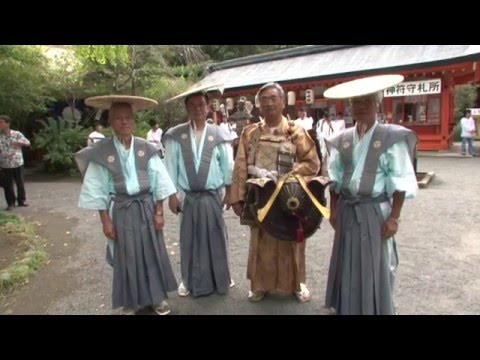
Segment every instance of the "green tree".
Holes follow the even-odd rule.
[[[472,85],[461,85],[456,87],[455,92],[455,108],[454,112],[455,120],[456,125],[454,126],[453,133],[453,141],[461,141],[461,131],[460,120],[464,115],[466,109],[472,107],[474,103],[476,96],[476,87]]]
[[[121,45],[115,46],[76,46],[75,50],[79,61],[82,65],[84,87],[92,89],[88,95],[98,95],[108,93],[116,93],[145,96],[156,99],[160,104],[159,108],[151,111],[142,112],[137,115],[137,135],[141,136],[149,129],[148,122],[155,118],[163,129],[184,116],[184,111],[181,102],[166,103],[167,99],[174,96],[183,91],[200,78],[206,69],[206,61],[207,57],[201,50],[199,46],[193,45]]]
[[[82,45],[74,47],[79,59],[83,66],[84,76],[83,81],[85,87],[93,89],[99,94],[111,93],[120,94],[140,95],[151,86],[152,79],[168,72],[165,59],[163,58],[164,50],[162,46],[144,45]]]
[[[461,85],[456,87],[455,92],[455,121],[457,124],[464,115],[466,109],[473,107],[476,96],[477,95],[476,86],[468,84],[466,85]]]
[[[210,59],[210,57],[203,51],[202,46],[198,45],[168,45],[163,47],[163,56],[166,61],[168,65],[173,67],[177,66],[196,65],[201,64]]]
[[[294,47],[298,47],[300,45],[202,45],[201,48],[213,61],[218,62],[246,56],[260,54]]]
[[[161,128],[165,129],[185,119],[186,114],[184,104],[182,100],[178,100],[170,102],[167,102],[168,99],[185,91],[188,87],[192,85],[191,81],[181,78],[175,78],[163,77],[157,79],[150,90],[147,92],[147,96],[157,99],[159,102],[159,106],[154,113],[154,118],[158,121]]]
[[[49,92],[50,77],[51,73],[47,60],[38,46],[12,45],[0,45],[0,113],[7,114],[12,117],[15,126],[22,130],[27,120],[46,111],[46,105],[51,98]]]
[[[81,120],[77,115],[75,110],[77,101],[85,97],[88,93],[88,91],[85,87],[82,80],[84,75],[84,68],[74,52],[70,50],[60,54],[50,61],[51,68],[50,89],[50,94],[58,101],[67,102],[72,112],[65,116],[73,121],[74,127]]]
[[[60,118],[56,119],[48,118],[47,121],[38,120],[42,127],[35,137],[33,143],[33,149],[40,149],[44,151],[43,159],[46,171],[63,171],[75,169],[73,157],[73,154],[83,148],[86,144],[87,130],[80,127],[75,127],[71,120]]]

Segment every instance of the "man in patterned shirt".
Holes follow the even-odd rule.
[[[24,162],[21,147],[30,146],[30,142],[21,132],[10,129],[11,119],[7,116],[2,115],[0,118],[0,167],[4,173],[5,177],[4,190],[7,206],[6,210],[11,210],[17,200],[18,206],[29,206],[26,202],[26,195],[24,185]],[[13,182],[15,181],[17,189],[17,196],[15,196]]]

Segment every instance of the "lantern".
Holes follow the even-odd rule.
[[[296,95],[294,91],[289,91],[287,94],[287,101],[288,105],[295,105],[296,99]]]
[[[312,89],[307,89],[305,92],[305,102],[308,104],[313,104],[314,102],[314,93]]]
[[[213,111],[217,112],[218,110],[219,112],[220,107],[220,103],[219,99],[213,99],[211,104],[212,106]]]
[[[234,105],[233,100],[232,98],[227,98],[226,101],[226,109],[228,110],[232,110],[234,109]]]
[[[254,106],[251,101],[246,101],[245,104],[245,108],[249,114],[250,112],[251,114],[251,110],[252,111]]]
[[[255,106],[256,108],[260,108],[260,103],[258,95],[258,93],[255,97]]]

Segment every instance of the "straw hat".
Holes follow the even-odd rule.
[[[169,102],[177,99],[184,98],[190,95],[197,93],[205,93],[217,91],[218,92],[222,95],[224,90],[223,84],[217,84],[215,85],[205,85],[197,86],[197,85],[192,87],[186,91],[167,100],[166,102]]]
[[[341,99],[363,96],[375,93],[396,85],[400,83],[404,80],[404,76],[390,74],[392,75],[381,75],[358,79],[339,84],[330,88],[324,92],[324,98]]]
[[[97,96],[88,98],[85,100],[85,104],[93,107],[98,109],[109,110],[114,103],[127,103],[131,105],[134,110],[141,110],[152,109],[158,106],[158,102],[152,99],[147,98],[143,97],[123,95],[107,95],[103,96]]]

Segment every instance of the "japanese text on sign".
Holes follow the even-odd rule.
[[[399,84],[384,90],[384,97],[408,96],[421,95],[436,94],[441,92],[441,79],[431,79],[427,80],[408,82],[403,82]]]

